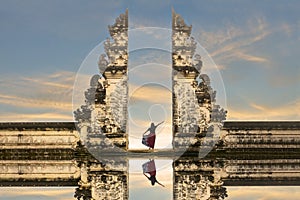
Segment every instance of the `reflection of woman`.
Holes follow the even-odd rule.
[[[162,186],[165,187],[165,186],[157,181],[156,176],[156,168],[154,160],[151,160],[146,163],[144,163],[142,167],[143,167],[143,172],[144,176],[146,176],[148,180],[152,181],[151,182],[151,185],[155,186],[155,183],[157,183]],[[147,176],[146,173],[150,175],[151,176]]]
[[[164,121],[161,122],[156,125],[153,123],[152,122],[150,128],[147,129],[143,135],[142,144],[143,144],[149,147],[149,149],[154,149],[155,142],[156,136],[155,131],[158,126],[164,122]],[[144,135],[149,131],[150,133],[148,135]]]

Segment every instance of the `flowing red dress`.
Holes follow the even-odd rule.
[[[147,135],[143,135],[142,144],[143,144],[151,148],[154,148],[156,136],[155,133],[151,133]]]

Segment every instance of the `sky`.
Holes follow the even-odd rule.
[[[219,68],[225,87],[228,113],[228,120],[299,120],[300,95],[299,97],[300,69],[298,59],[300,45],[300,35],[299,2],[295,0],[270,2],[271,1],[219,1],[215,0],[207,2],[195,0],[187,1],[148,1],[144,0],[134,1],[90,1],[86,2],[75,0],[54,1],[20,0],[1,0],[0,15],[0,70],[0,97],[1,121],[72,121],[72,89],[77,71],[84,59],[93,48],[108,37],[107,25],[114,23],[115,18],[129,8],[129,24],[130,28],[152,27],[171,28],[171,8],[173,7],[177,13],[181,14],[188,24],[192,24],[193,28],[192,34],[202,47],[203,46]]]
[[[298,59],[300,50],[300,2],[296,0],[278,1],[258,0],[248,1],[226,0],[212,0],[208,1],[196,0],[183,1],[179,0],[127,0],[119,1],[45,0],[0,0],[0,108],[1,112],[0,121],[73,121],[73,113],[72,97],[75,78],[84,60],[92,50],[109,36],[107,26],[114,23],[116,17],[128,8],[130,29],[153,27],[171,29],[171,12],[172,8],[184,18],[187,24],[193,25],[192,34],[198,42],[208,53],[216,65],[224,84],[228,114],[228,120],[300,120],[300,63]],[[63,191],[57,190],[66,199],[72,198],[73,188],[68,188]],[[150,91],[145,87],[133,94],[133,100],[140,99],[141,95]],[[232,188],[230,193],[233,199],[239,199],[240,188]],[[264,193],[251,190],[249,194],[265,195],[273,193],[276,189],[271,188],[269,192]],[[60,198],[56,192],[46,190],[53,195],[53,199]],[[166,89],[158,86],[156,92],[164,90],[168,94]],[[160,112],[159,107],[154,107],[153,112]],[[64,192],[68,192],[71,196],[66,197]],[[268,196],[262,199],[272,199],[272,196]],[[296,191],[287,193],[296,195]],[[129,84],[134,85],[134,81]],[[97,66],[95,62],[95,71]]]

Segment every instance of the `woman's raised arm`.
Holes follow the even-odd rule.
[[[163,121],[159,123],[155,126],[157,127],[163,123],[165,122]]]

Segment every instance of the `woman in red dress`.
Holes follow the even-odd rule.
[[[142,144],[146,145],[150,149],[154,149],[156,136],[155,131],[158,126],[164,122],[164,121],[161,122],[156,125],[153,123],[152,122],[150,128],[147,129],[143,135]],[[148,135],[144,135],[149,131],[150,133]]]

